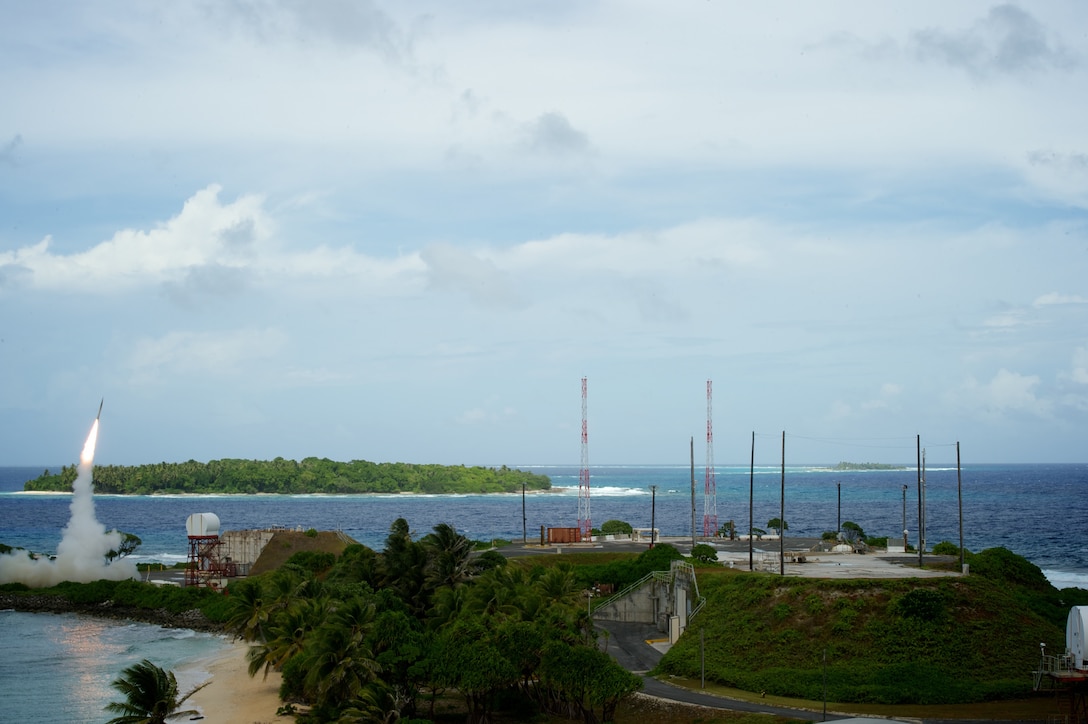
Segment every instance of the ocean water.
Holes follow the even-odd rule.
[[[137,623],[123,623],[72,614],[39,614],[0,610],[0,722],[37,722],[47,724],[103,722],[112,717],[102,709],[107,703],[124,699],[110,684],[126,667],[146,658],[176,674],[181,692],[186,693],[208,676],[200,665],[228,645],[226,638],[210,634]]]
[[[520,466],[551,477],[554,492],[498,495],[95,496],[96,518],[106,526],[138,535],[144,542],[134,559],[167,563],[186,560],[186,518],[193,513],[214,512],[223,530],[273,527],[339,529],[364,544],[380,550],[393,520],[404,517],[418,538],[443,521],[473,539],[539,539],[542,527],[577,526],[579,470],[577,466]],[[960,476],[954,466],[929,466],[925,478],[926,546],[946,540],[959,544],[962,502],[963,540],[969,551],[1004,546],[1036,563],[1055,586],[1088,588],[1088,539],[1082,532],[1088,520],[1088,464],[1034,465],[964,465]],[[222,642],[216,638],[140,625],[5,612],[0,613],[0,651],[7,652],[0,673],[0,721],[20,721],[33,712],[35,721],[102,721],[101,707],[111,699],[108,685],[124,666],[146,656],[167,667],[213,652]],[[911,544],[918,545],[919,480],[916,470],[838,472],[807,466],[774,467],[716,466],[717,522],[735,521],[738,531],[747,531],[750,510],[755,527],[766,528],[768,519],[779,517],[783,499],[789,535],[816,536],[846,520],[858,523],[868,535],[902,537],[904,516]],[[591,519],[595,527],[610,519],[624,520],[637,527],[649,527],[652,518],[663,536],[691,536],[694,506],[695,531],[701,535],[704,510],[704,469],[696,467],[694,485],[690,465],[600,466],[591,468]],[[41,552],[54,552],[69,517],[70,494],[22,494],[22,484],[45,468],[0,468],[0,542]],[[76,701],[63,700],[59,692],[73,692]]]
[[[222,530],[275,527],[339,529],[365,545],[380,549],[394,519],[404,517],[418,537],[426,534],[438,523],[447,522],[474,540],[539,538],[541,527],[577,526],[579,470],[577,466],[521,466],[550,476],[555,492],[520,494],[423,496],[419,495],[95,496],[96,516],[105,526],[136,534],[144,541],[134,559],[170,563],[186,560],[186,518],[193,513],[212,512],[220,518]],[[961,498],[964,545],[973,551],[1002,545],[1038,564],[1055,584],[1088,586],[1088,538],[1081,533],[1088,520],[1088,464],[1032,465],[974,465],[963,466],[960,481],[955,467],[928,467],[925,486],[927,547],[943,540],[959,543]],[[857,522],[868,535],[902,537],[904,515],[911,544],[918,543],[918,478],[916,470],[836,472],[814,467],[786,466],[784,515],[791,535],[814,536],[837,528],[839,520]],[[690,536],[692,528],[692,474],[688,465],[602,466],[591,468],[591,519],[595,527],[612,518],[626,521],[637,527],[649,527],[652,518],[664,536]],[[44,468],[0,468],[0,542],[41,552],[54,552],[69,517],[70,494],[22,494],[22,484]],[[720,466],[716,467],[717,517],[720,525],[732,519],[740,532],[748,530],[750,497],[754,527],[767,528],[767,521],[780,515],[783,477],[780,467],[758,467]],[[698,534],[703,530],[704,468],[695,468],[695,526]]]

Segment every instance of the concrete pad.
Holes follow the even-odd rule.
[[[793,552],[786,552],[785,576],[824,578],[924,578],[959,576],[958,572],[917,567],[916,558],[913,565],[904,565],[904,555],[840,553]],[[762,550],[753,555],[756,570],[778,570],[780,555],[778,551]],[[748,552],[718,551],[718,561],[737,569],[746,570],[749,566]]]

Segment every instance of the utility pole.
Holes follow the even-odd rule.
[[[780,507],[780,533],[779,537],[780,543],[780,575],[785,577],[784,560],[784,542],[786,521],[784,511],[785,475],[785,431],[782,431],[781,482]]]
[[[919,535],[920,545],[923,552],[925,551],[927,544],[927,501],[926,460],[926,451],[923,447],[921,454],[921,514],[919,528]]]
[[[837,501],[838,505],[837,522],[837,533],[841,533],[841,482],[837,482]]]
[[[690,437],[690,478],[691,500],[691,543],[692,549],[696,544],[696,533],[695,524],[696,516],[695,493],[694,451],[694,438]]]
[[[906,521],[906,494],[909,486],[903,483],[902,490],[902,495],[903,499],[902,508],[903,540],[904,554],[907,552],[908,542],[908,531]]]
[[[960,444],[958,440],[956,443],[957,469],[957,484],[959,512],[959,537],[960,559],[960,564],[961,574],[964,570],[965,555],[964,550],[963,514],[962,491],[962,479],[960,457]]]
[[[754,457],[755,433],[753,430],[751,444],[750,471],[749,519],[748,541],[749,545],[749,567],[750,571],[754,570],[753,534],[754,524],[753,512],[754,492]]]
[[[923,555],[922,533],[921,528],[923,517],[922,486],[922,466],[921,457],[920,434],[916,436],[917,475],[918,510],[919,532],[918,561],[920,570],[924,566]]]
[[[655,543],[656,525],[655,521],[656,501],[656,495],[657,485],[652,485],[650,486],[652,497],[651,528],[651,539],[650,548],[652,549]]]

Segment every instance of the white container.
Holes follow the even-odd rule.
[[[195,537],[218,536],[219,532],[220,522],[218,516],[213,513],[198,513],[188,516],[186,526],[189,537]]]

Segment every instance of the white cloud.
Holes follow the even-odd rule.
[[[1074,350],[1071,369],[1067,377],[1078,384],[1088,385],[1088,347],[1079,347]]]
[[[881,387],[877,397],[861,403],[861,408],[865,410],[877,410],[886,409],[894,405],[899,398],[902,392],[902,388],[899,384],[893,383],[884,383]]]
[[[1027,162],[1024,172],[1027,178],[1042,192],[1066,203],[1082,208],[1088,207],[1088,153],[1080,152],[1058,152],[1050,150],[1037,150],[1027,153]]]
[[[240,378],[267,377],[262,366],[275,359],[288,343],[287,335],[279,329],[243,329],[214,332],[171,332],[159,337],[146,337],[135,342],[124,365],[130,370],[132,382],[138,384],[174,384],[180,381],[204,383],[210,380],[236,380]]]
[[[126,229],[80,253],[65,254],[53,253],[50,236],[34,245],[0,253],[0,288],[27,287],[44,292],[74,292],[109,295],[162,286],[170,298],[188,304],[201,298],[231,296],[259,282],[335,277],[353,280],[351,287],[357,293],[395,296],[420,287],[425,266],[416,253],[389,258],[371,257],[346,248],[334,249],[317,244],[297,252],[281,247],[273,239],[276,224],[258,195],[246,195],[226,204],[219,201],[220,186],[214,185],[195,193],[176,216],[148,230]]]
[[[517,417],[517,410],[511,406],[497,407],[490,405],[480,406],[464,410],[455,420],[458,425],[473,426],[489,424],[506,423]]]
[[[270,224],[262,209],[259,196],[244,196],[226,205],[218,201],[219,186],[210,186],[191,197],[177,216],[151,230],[126,229],[85,251],[66,255],[50,253],[51,238],[47,237],[36,245],[0,254],[0,268],[10,265],[27,269],[32,288],[55,291],[100,291],[115,292],[173,281],[204,266],[235,267],[249,265],[260,245],[270,234]]]
[[[953,396],[960,406],[986,417],[998,417],[1013,413],[1022,413],[1044,418],[1050,415],[1053,406],[1051,402],[1036,395],[1041,381],[1037,375],[1025,375],[1002,368],[987,382],[980,382],[972,376],[968,378]]]
[[[898,407],[902,392],[902,385],[895,383],[888,382],[882,384],[876,394],[860,401],[848,402],[840,399],[832,402],[827,418],[833,421],[840,421],[855,418],[869,418],[873,415],[895,411]]]
[[[1079,295],[1073,294],[1064,294],[1056,292],[1052,292],[1038,297],[1033,301],[1033,306],[1038,307],[1042,307],[1054,305],[1073,305],[1088,304],[1088,299]]]
[[[983,320],[982,326],[990,330],[1002,332],[1008,332],[1033,323],[1028,317],[1027,313],[1022,309],[1009,309],[987,318]]]
[[[430,286],[439,290],[465,293],[475,303],[487,306],[510,307],[522,307],[525,303],[505,273],[500,270],[492,260],[478,256],[470,251],[457,248],[448,244],[433,244],[422,250],[420,258],[426,266]]]

